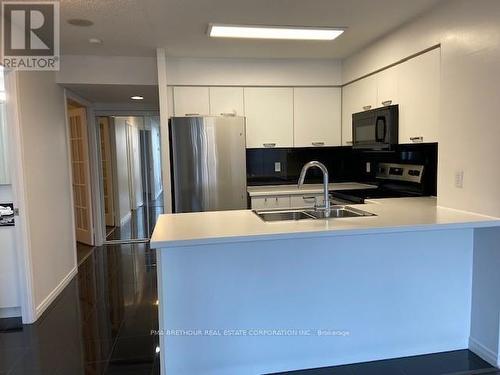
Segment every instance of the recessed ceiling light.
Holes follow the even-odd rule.
[[[144,98],[143,96],[135,95],[136,96],[131,96],[131,99],[134,100],[143,100]]]
[[[210,24],[208,32],[210,37],[235,38],[273,39],[302,40],[333,40],[344,32],[343,28],[304,27],[286,26],[268,26],[246,25],[234,25]]]
[[[101,44],[104,42],[101,39],[97,38],[90,38],[89,41],[89,43],[94,44]]]
[[[74,26],[84,27],[88,27],[93,25],[94,23],[91,21],[87,19],[83,19],[73,18],[75,19],[71,19],[67,20],[67,23]]]

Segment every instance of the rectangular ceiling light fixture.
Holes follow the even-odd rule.
[[[232,38],[269,39],[296,40],[319,40],[330,41],[335,39],[344,32],[344,28],[335,28],[282,26],[266,26],[244,25],[236,25],[210,24],[208,31],[209,37]]]

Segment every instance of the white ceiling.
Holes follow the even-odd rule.
[[[63,54],[87,55],[154,56],[156,47],[166,47],[168,56],[187,57],[295,58],[345,58],[371,42],[431,8],[441,0],[62,0],[61,5],[61,45]],[[348,27],[347,31],[333,42],[243,40],[239,39],[210,39],[205,33],[210,22],[219,23],[311,26]],[[85,28],[68,25],[66,21],[71,18],[85,18],[94,22],[93,26]],[[104,40],[103,45],[90,45],[87,40],[93,37]]]
[[[92,103],[111,103],[122,104],[139,105],[152,108],[159,108],[159,99],[158,86],[154,85],[120,85],[98,84],[64,84],[65,87]],[[130,97],[136,95],[143,96],[145,100],[137,101],[131,100]]]

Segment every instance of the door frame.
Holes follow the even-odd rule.
[[[102,170],[98,166],[101,159],[100,151],[98,147],[95,148],[95,158],[94,165],[98,176],[96,185],[99,189],[97,194],[95,194],[99,202],[95,207],[96,213],[100,219],[99,224],[95,223],[100,227],[94,232],[99,234],[102,240],[101,245],[131,244],[138,243],[148,243],[150,239],[106,240],[106,229],[104,223],[105,223],[104,200],[102,186]],[[97,146],[100,142],[99,131],[99,126],[98,117],[137,117],[160,116],[160,110],[147,110],[107,109],[99,109],[93,108],[93,119],[91,127],[92,126],[95,137],[93,141]]]
[[[110,136],[114,133],[114,125],[112,119],[113,118],[101,116],[96,118],[99,128],[99,135],[101,155],[101,168],[104,168],[104,163],[102,159],[103,150],[106,155],[108,174],[107,180],[108,200],[110,205],[111,211],[108,215],[114,227],[116,224],[116,216],[117,216],[115,207],[117,207],[116,202],[116,189],[115,184],[116,180],[114,171],[116,162],[112,156],[114,153],[116,148],[113,140],[115,138]],[[105,212],[105,226],[108,227],[108,219]],[[105,140],[101,139],[103,135],[105,135]],[[100,127],[102,122],[102,128]],[[103,179],[103,185],[104,183],[104,177]]]
[[[87,108],[80,103],[71,99],[67,99],[66,104],[67,130],[71,163],[71,179],[73,194],[73,201],[74,215],[76,212],[76,205],[74,193],[75,183],[75,169],[73,156],[74,152],[72,143],[75,139],[71,129],[71,123],[70,118],[73,112],[77,112],[77,117],[80,117],[82,134],[80,140],[82,146],[82,150],[83,155],[80,156],[83,163],[83,174],[85,193],[84,191],[87,211],[88,230],[82,230],[76,226],[77,220],[74,220],[74,226],[76,234],[76,240],[80,239],[80,242],[90,246],[95,246],[95,229],[93,221],[92,186],[91,182],[90,161],[90,156],[88,136],[88,113]],[[75,108],[70,108],[70,106],[75,106]]]
[[[102,246],[104,239],[100,229],[104,219],[100,214],[101,207],[100,192],[101,186],[99,169],[98,164],[100,158],[98,154],[99,148],[97,133],[99,124],[96,121],[95,110],[93,106],[90,102],[69,90],[65,88],[64,92],[65,100],[65,107],[67,112],[67,104],[68,100],[74,101],[86,108],[87,118],[87,134],[89,157],[90,181],[89,181],[91,192],[91,204],[92,210],[91,215],[94,228],[94,246]],[[70,152],[71,149],[69,131],[67,134],[67,144]],[[69,129],[69,117],[66,113],[67,129]]]

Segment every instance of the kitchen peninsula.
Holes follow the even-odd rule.
[[[249,210],[160,215],[150,246],[157,248],[161,343],[163,372],[175,375],[186,374],[249,375],[318,367],[469,348],[494,365],[499,365],[499,334],[500,296],[498,292],[500,256],[497,245],[500,235],[500,219],[439,207],[434,197],[370,199],[365,205],[352,205],[376,216],[271,222],[265,222]]]

